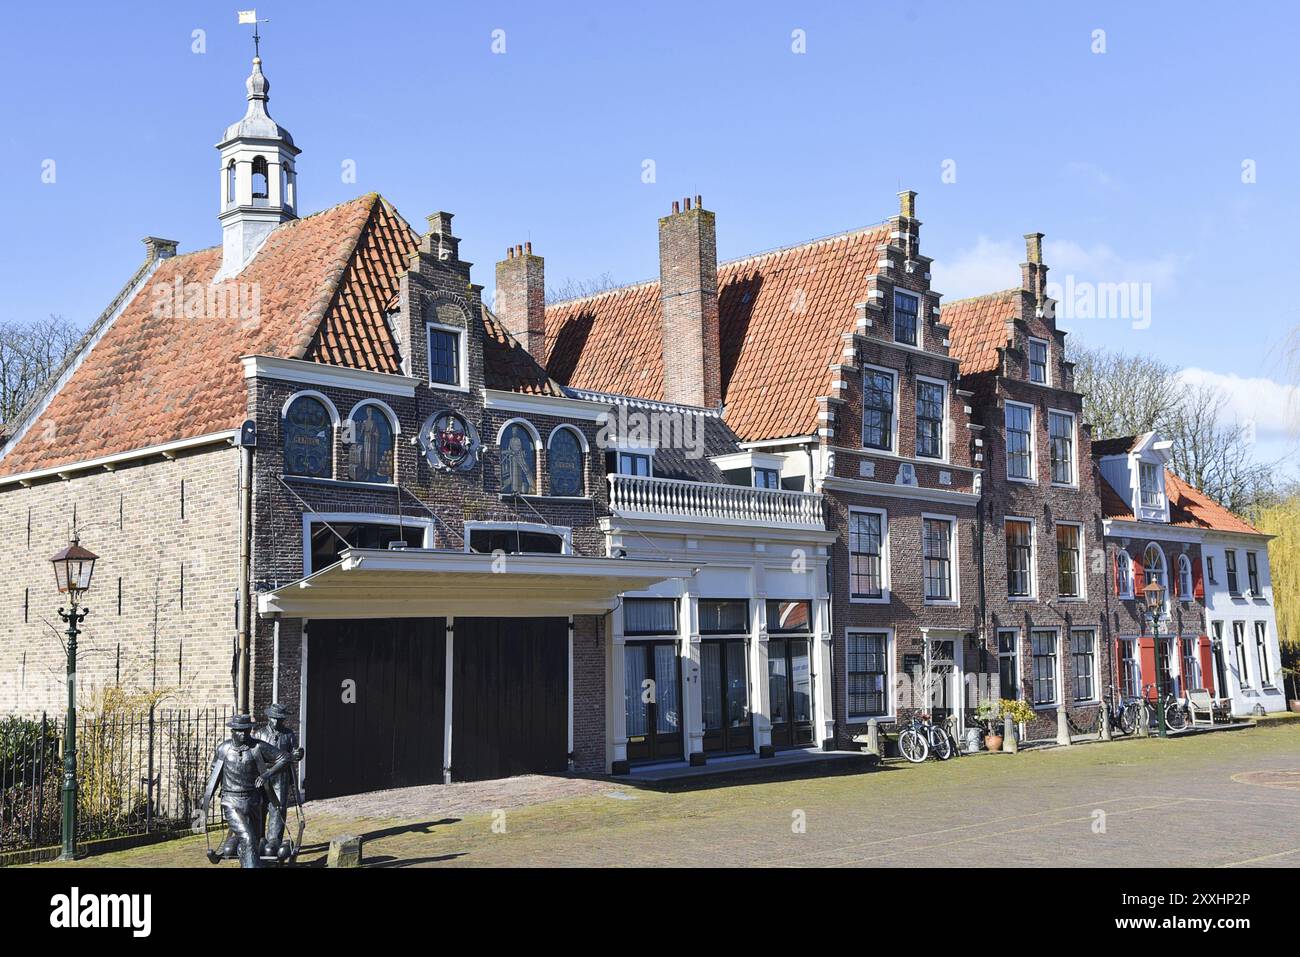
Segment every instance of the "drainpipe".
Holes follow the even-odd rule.
[[[252,616],[251,603],[251,568],[252,471],[253,447],[256,440],[254,423],[250,420],[241,427],[240,440],[239,499],[240,503],[239,532],[238,597],[236,711],[242,714],[249,714],[250,686],[250,633]]]

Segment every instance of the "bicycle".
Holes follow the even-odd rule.
[[[1170,730],[1177,731],[1184,729],[1186,723],[1186,712],[1181,700],[1176,697],[1171,693],[1166,693],[1160,704],[1164,711],[1165,727]],[[1145,716],[1149,727],[1156,727],[1157,715],[1156,706],[1152,703],[1149,697],[1144,697],[1143,702]],[[1145,686],[1145,690],[1152,692],[1153,698],[1155,690],[1155,684]]]
[[[922,714],[911,717],[898,737],[899,753],[911,763],[921,764],[933,753],[936,759],[943,761],[951,759],[956,751],[955,743],[946,728],[932,723],[928,714]]]
[[[1135,733],[1142,708],[1141,703],[1135,699],[1126,700],[1114,685],[1110,685],[1108,691],[1098,709],[1098,721],[1106,720],[1113,731],[1126,735]],[[1112,706],[1112,701],[1118,701],[1118,706]]]

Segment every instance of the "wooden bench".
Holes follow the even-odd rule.
[[[1207,724],[1211,726],[1215,725],[1215,703],[1208,689],[1190,689],[1187,694],[1188,711],[1193,727],[1203,724]]]

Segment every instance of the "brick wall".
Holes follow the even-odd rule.
[[[238,450],[225,446],[98,472],[0,491],[0,528],[5,529],[5,546],[0,552],[0,712],[62,710],[66,702],[64,655],[57,609],[66,602],[55,590],[50,556],[67,544],[74,508],[83,545],[100,556],[85,604],[90,610],[80,639],[78,705],[89,709],[99,691],[118,681],[131,689],[166,689],[165,707],[233,706],[232,678],[238,555]]]

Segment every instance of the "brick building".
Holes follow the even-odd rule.
[[[528,245],[513,246],[496,266],[496,311],[486,308],[446,211],[417,232],[377,193],[299,218],[298,146],[267,112],[269,83],[255,60],[245,115],[219,142],[221,246],[182,254],[170,240],[146,239],[147,258],[40,398],[5,426],[0,447],[0,519],[11,533],[0,553],[0,709],[56,709],[63,696],[61,648],[51,625],[47,559],[75,530],[100,558],[79,664],[79,695],[118,684],[164,691],[172,703],[262,709],[275,699],[296,710],[308,756],[302,772],[307,795],[569,768],[626,772],[652,763],[851,743],[871,718],[892,722],[924,709],[968,723],[975,705],[992,697],[1025,696],[1040,709],[1032,734],[1056,735],[1058,711],[1091,711],[1112,670],[1112,629],[1125,630],[1124,604],[1108,591],[1095,455],[1045,291],[1040,236],[1031,236],[1021,288],[940,307],[923,254],[913,192],[901,193],[898,214],[875,226],[718,264],[715,214],[688,197],[658,222],[660,279],[547,306],[544,259]],[[1266,549],[1257,533],[1218,516],[1221,549],[1244,544],[1267,581]],[[1256,665],[1261,702],[1276,659]],[[1212,613],[1209,602],[1180,608],[1187,621]],[[1207,546],[1164,552],[1210,562]]]
[[[1106,614],[1106,572],[1102,561],[1103,537],[1096,476],[1092,467],[1090,428],[1082,419],[1083,397],[1074,390],[1073,366],[1065,357],[1065,333],[1055,326],[1053,302],[1046,296],[1047,266],[1042,262],[1042,234],[1028,234],[1020,287],[945,304],[941,317],[952,329],[953,352],[961,363],[961,384],[970,391],[980,429],[984,474],[978,559],[984,628],[996,657],[1001,696],[1027,700],[1039,715],[1029,734],[1056,736],[1060,710],[1090,727],[1110,669]]]

